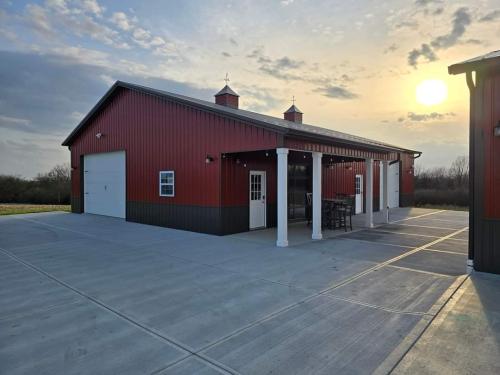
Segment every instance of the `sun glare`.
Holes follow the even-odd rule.
[[[441,80],[426,80],[418,84],[416,88],[416,98],[419,103],[425,105],[430,106],[439,104],[446,100],[448,94],[448,90],[446,84]]]

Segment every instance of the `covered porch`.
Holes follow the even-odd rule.
[[[322,220],[324,220],[323,210],[325,203],[325,198],[335,198],[325,196],[325,189],[322,183],[325,159],[333,165],[337,162],[345,163],[344,157],[354,161],[362,158],[349,155],[339,155],[332,153],[326,153],[318,151],[292,150],[288,148],[276,148],[277,158],[277,213],[276,246],[285,247],[289,245],[289,212],[288,194],[289,180],[288,175],[289,163],[288,159],[290,152],[310,153],[312,165],[311,188],[312,195],[311,204],[311,230],[310,234],[312,240],[321,240],[327,232],[324,230]],[[360,152],[355,154],[369,156],[364,158],[365,168],[365,183],[355,181],[364,187],[356,186],[356,190],[363,189],[364,211],[363,219],[356,218],[353,214],[355,210],[354,203],[350,208],[350,220],[362,221],[365,228],[374,228],[374,163],[375,157],[368,152]],[[382,164],[381,179],[380,210],[379,220],[383,223],[389,223],[388,206],[384,202],[388,202],[388,167],[392,157],[388,153],[378,158]],[[330,237],[338,234],[331,232]],[[321,146],[315,148],[321,150]]]
[[[397,158],[397,154],[389,153],[380,154],[358,151],[344,152],[340,149],[332,149],[330,153],[287,148],[274,149],[222,154],[221,204],[223,212],[239,212],[239,215],[231,215],[227,225],[238,226],[231,233],[250,232],[260,232],[252,237],[260,236],[265,243],[272,237],[277,246],[286,247],[290,242],[294,243],[333,237],[344,233],[344,228],[331,229],[324,217],[325,205],[340,196],[351,202],[351,211],[352,229],[369,228],[378,223],[388,223],[387,210],[388,194],[388,167],[391,160]],[[245,205],[246,209],[234,208],[238,202]],[[350,231],[350,219],[346,225]]]
[[[306,225],[305,221],[289,221],[288,226],[288,246],[298,246],[318,241],[312,238],[312,233],[311,225]],[[277,227],[272,227],[263,229],[244,232],[231,235],[231,237],[262,243],[264,245],[275,245],[277,238]],[[366,213],[357,214],[352,217],[353,230],[335,229],[322,228],[322,240],[340,237],[348,234],[366,229]],[[407,216],[409,208],[392,208],[389,215],[391,222]],[[386,224],[384,213],[379,211],[373,213],[373,226],[376,227],[380,225]]]

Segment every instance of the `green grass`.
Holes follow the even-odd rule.
[[[427,204],[423,204],[421,205],[417,205],[415,206],[420,208],[439,209],[444,210],[461,211],[469,211],[469,208],[464,206],[450,205],[441,205]]]
[[[26,204],[0,204],[0,215],[26,214],[27,213],[49,212],[54,211],[62,211],[69,212],[71,205],[60,205]]]

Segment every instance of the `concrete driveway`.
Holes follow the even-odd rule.
[[[219,237],[137,224],[111,218],[63,213],[20,215],[0,218],[0,374],[184,374],[241,373],[245,374],[386,373],[394,368],[463,280],[467,247],[467,213],[416,209],[398,209],[392,213],[393,224],[353,232],[329,239],[282,248],[263,243],[259,231],[243,236]]]

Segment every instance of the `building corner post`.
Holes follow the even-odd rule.
[[[389,212],[388,191],[388,171],[389,161],[383,159],[382,164],[382,177],[383,181],[382,183],[383,187],[382,204],[383,219],[384,223],[389,223]]]
[[[368,228],[373,228],[373,170],[373,159],[369,158],[370,159],[366,159],[366,213],[365,226]]]
[[[288,192],[288,156],[289,150],[286,148],[276,148],[277,158],[277,238],[276,245],[279,247],[288,247],[288,204],[287,200]]]
[[[322,236],[321,227],[322,227],[321,218],[322,186],[322,153],[317,152],[313,152],[312,155],[313,162],[312,191],[312,240],[321,240]]]

